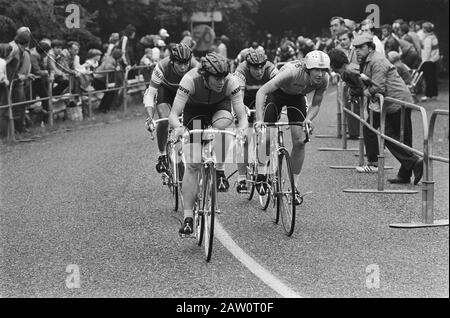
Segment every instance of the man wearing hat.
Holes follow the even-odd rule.
[[[48,97],[48,92],[49,70],[48,59],[47,54],[51,47],[51,41],[48,39],[42,39],[35,48],[32,49],[30,53],[31,61],[31,72],[39,78],[35,79],[32,83],[32,87],[33,99],[37,96],[44,98]],[[44,110],[48,111],[48,99],[41,102]]]
[[[406,85],[399,75],[395,67],[387,59],[384,55],[375,51],[375,46],[372,35],[365,33],[354,39],[353,44],[355,48],[363,79],[366,85],[364,94],[371,102],[377,93],[403,101],[412,103],[413,99]],[[396,145],[386,139],[385,143],[390,152],[394,155],[401,165],[396,177],[388,180],[390,183],[405,184],[410,184],[412,173],[414,173],[414,185],[418,184],[423,175],[423,160],[417,155],[410,151]],[[401,106],[395,103],[385,102],[383,106],[387,112],[385,134],[393,139],[400,140],[401,113]],[[364,127],[364,137],[368,161],[368,165],[376,166],[378,159],[378,139],[376,134]],[[412,134],[411,109],[405,109],[404,134],[404,142],[407,146],[412,147]],[[373,114],[373,124],[376,129],[380,126],[380,114],[374,111]]]

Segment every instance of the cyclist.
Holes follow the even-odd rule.
[[[256,97],[256,118],[255,129],[258,133],[263,125],[263,121],[272,123],[277,121],[283,106],[288,106],[287,113],[289,122],[303,122],[308,125],[318,115],[323,97],[329,82],[329,76],[330,60],[327,54],[321,51],[315,50],[306,55],[304,61],[295,61],[285,64],[278,75],[262,86],[258,91]],[[293,147],[291,154],[292,162],[292,169],[296,186],[296,204],[300,204],[299,193],[297,189],[299,182],[299,177],[305,156],[305,149],[303,132],[300,126],[291,126],[291,131]],[[265,195],[267,188],[265,171],[266,167],[266,163],[260,163],[256,188],[260,195]],[[314,95],[312,101],[312,105],[307,109],[306,95],[314,90]],[[267,145],[270,143],[269,134],[267,134]]]
[[[255,100],[257,91],[263,85],[278,74],[278,70],[273,63],[269,62],[267,56],[263,51],[250,48],[248,51],[244,62],[239,65],[234,73],[240,82],[241,88],[244,92],[243,98],[244,104],[251,109],[255,109]],[[237,189],[238,194],[239,193],[247,191],[246,180],[247,159],[246,162],[238,165],[238,171],[239,173]],[[253,123],[254,119],[254,116],[249,116],[249,123]],[[244,153],[247,153],[248,149],[248,143],[246,143]]]
[[[238,120],[238,126],[241,135],[248,126],[248,123],[239,82],[236,78],[229,73],[227,59],[216,53],[210,53],[201,58],[199,67],[188,72],[181,81],[169,117],[170,126],[175,129],[174,134],[175,138],[184,134],[186,129],[191,129],[197,124],[194,119],[201,119],[201,128],[206,128],[210,125],[218,129],[225,129],[231,126],[233,119],[232,110],[236,113]],[[193,142],[185,147],[186,168],[183,181],[184,222],[178,233],[182,235],[191,235],[193,231],[193,206],[199,191],[197,177],[200,170],[201,155],[201,144]],[[225,176],[222,162],[217,168],[218,191],[226,191],[229,185]],[[179,120],[179,116],[183,111],[183,124]]]
[[[287,40],[278,48],[276,52],[276,56],[274,61],[275,65],[279,66],[280,69],[282,65],[283,65],[290,61],[292,61],[296,60],[297,50],[297,48],[295,44],[291,41]]]
[[[190,70],[197,67],[198,63],[194,58],[191,49],[185,44],[181,43],[176,45],[170,50],[170,55],[159,62],[155,67],[152,74],[150,83],[144,95],[143,101],[148,113],[146,124],[149,130],[153,118],[156,95],[156,108],[159,118],[167,118],[169,114],[180,82],[183,76]],[[165,148],[168,136],[168,122],[160,122],[156,130],[158,148],[160,153],[157,162],[156,167],[157,173],[162,173],[166,171],[167,160],[167,156]]]

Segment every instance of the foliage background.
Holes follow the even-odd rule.
[[[60,37],[69,40],[77,40],[82,43],[83,48],[100,46],[100,42],[106,42],[111,32],[118,32],[130,23],[136,26],[138,37],[148,34],[156,34],[161,27],[168,29],[171,36],[170,40],[179,42],[183,30],[189,29],[189,24],[182,19],[183,15],[189,15],[196,11],[219,10],[223,13],[223,22],[215,24],[216,35],[225,34],[231,39],[229,50],[232,55],[237,54],[246,41],[262,40],[268,31],[277,37],[290,33],[294,35],[319,36],[328,32],[329,17],[342,16],[359,22],[366,17],[365,8],[368,4],[375,3],[381,8],[381,24],[390,23],[397,18],[403,18],[407,20],[431,20],[436,26],[436,32],[440,41],[440,47],[445,57],[445,64],[448,69],[449,0],[342,0],[338,1],[318,0],[168,0],[0,0],[0,42],[10,41],[14,35],[15,29],[23,25],[29,26],[37,39],[45,36],[53,38]],[[65,26],[65,19],[70,14],[64,11],[69,2],[77,4],[81,7],[81,28],[69,30]]]

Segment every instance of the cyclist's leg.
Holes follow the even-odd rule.
[[[229,188],[229,183],[225,175],[225,162],[227,153],[232,141],[228,135],[222,135],[215,139],[214,149],[216,153],[217,159],[216,172],[217,170],[217,184],[219,192],[226,192]],[[212,117],[212,126],[217,129],[226,129],[232,127],[234,120],[233,116],[231,112],[231,103],[228,99],[224,101],[211,107]]]
[[[246,191],[246,178],[248,162],[249,154],[248,150],[249,146],[248,138],[244,144],[244,152],[243,161],[239,160],[237,164],[238,172],[238,180],[237,191],[240,192]],[[244,103],[250,110],[255,109],[255,101],[254,96],[244,95]],[[247,136],[249,138],[251,136],[250,131],[254,121],[254,115],[252,114],[248,119],[249,124],[249,128]]]
[[[258,174],[256,180],[256,189],[260,195],[265,195],[267,191],[267,186],[266,182],[267,178],[267,164],[270,157],[270,147],[272,138],[276,138],[277,129],[273,128],[268,128],[266,131],[265,140],[257,149],[258,153],[257,155],[259,163],[258,166]],[[266,104],[264,112],[264,122],[271,123],[277,122],[281,112],[283,104],[279,97],[278,91],[268,95],[266,100]]]
[[[305,156],[305,146],[304,141],[305,137],[304,135],[303,128],[299,126],[291,126],[292,145],[291,158],[292,170],[294,177],[294,181],[297,187],[300,181],[299,177],[302,169]],[[303,121],[306,116],[306,97],[303,95],[299,95],[290,97],[290,104],[296,106],[288,106],[288,118],[290,122],[294,122]]]
[[[193,211],[194,203],[199,193],[198,174],[200,173],[202,152],[201,147],[201,141],[191,137],[191,143],[183,145],[183,151],[186,164],[186,168],[184,172],[183,183],[183,189],[182,194],[184,206],[184,223],[179,232],[181,234],[192,234],[193,228]],[[204,127],[195,127],[199,122],[194,119],[201,116],[201,110],[192,105],[186,105],[183,118],[183,125],[189,129],[200,128]]]
[[[160,122],[157,127],[156,132],[157,141],[159,152],[159,156],[158,161],[156,166],[156,170],[160,173],[164,172],[166,168],[165,165],[167,164],[166,149],[166,145],[168,137],[169,122]],[[156,106],[156,110],[158,114],[159,118],[167,118],[171,110],[171,106],[175,97],[175,93],[170,91],[164,87],[160,87],[158,90]]]
[[[161,155],[165,155],[165,147],[167,142],[168,136],[168,131],[169,123],[167,122],[161,122],[157,124],[156,133],[158,147],[158,151],[159,150]],[[167,118],[169,114],[171,109],[171,105],[167,103],[161,103],[156,106],[156,110],[159,118]]]

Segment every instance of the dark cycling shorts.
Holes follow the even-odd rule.
[[[280,115],[282,110],[283,106],[287,106],[287,115],[290,122],[303,122],[307,112],[306,96],[301,94],[297,95],[291,95],[287,94],[280,89],[279,89],[274,92],[268,95],[266,100],[266,104],[264,117],[264,121],[269,123],[273,123],[278,121]]]
[[[169,105],[170,109],[173,104],[176,95],[176,91],[172,91],[165,87],[161,86],[158,88],[157,95],[157,105],[165,103]]]
[[[232,118],[231,113],[231,101],[228,99],[226,99],[216,104],[207,105],[203,104],[186,104],[183,114],[183,125],[190,130],[195,129],[205,129],[214,124],[212,121],[214,114],[219,111],[224,110],[230,113],[230,118]],[[191,142],[193,142],[192,139],[192,134],[191,137]]]

